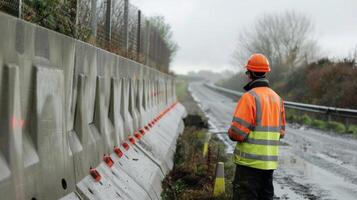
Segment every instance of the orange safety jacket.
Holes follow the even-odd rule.
[[[259,169],[269,170],[277,168],[278,164],[279,144],[280,138],[284,137],[285,131],[285,114],[283,101],[273,90],[268,87],[254,87],[254,88],[243,94],[238,103],[237,104],[231,126],[228,131],[229,138],[237,143],[234,154],[234,162],[237,164]]]

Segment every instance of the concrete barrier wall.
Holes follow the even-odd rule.
[[[174,166],[172,161],[177,137],[183,130],[183,120],[185,110],[182,105],[176,102],[174,78],[153,69],[57,33],[0,13],[0,158],[0,199],[26,199],[30,200],[57,199],[160,199],[161,182],[165,175]]]

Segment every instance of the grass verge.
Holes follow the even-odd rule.
[[[225,200],[231,199],[232,184],[232,180],[234,176],[235,165],[231,162],[230,155],[226,155],[224,145],[217,137],[212,137],[209,141],[209,149],[206,156],[203,155],[203,147],[206,140],[207,142],[207,130],[205,127],[193,126],[188,126],[186,121],[186,127],[183,134],[178,139],[175,156],[174,157],[174,168],[166,177],[163,182],[163,188],[162,199],[167,200],[211,199]],[[215,179],[215,171],[217,162],[225,162],[225,171],[226,193],[223,194],[217,197],[212,197]],[[194,124],[203,124],[194,122]]]
[[[287,110],[286,115],[286,117],[287,121],[301,124],[322,130],[332,130],[337,133],[344,134],[351,134],[357,137],[357,126],[355,125],[350,125],[347,127],[342,123],[341,122],[331,121],[320,120],[310,116],[306,114],[300,115],[296,112],[292,110]]]

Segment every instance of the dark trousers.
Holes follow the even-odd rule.
[[[273,200],[274,193],[273,180],[273,170],[263,170],[247,167],[241,165],[237,165],[236,168],[235,177],[233,183],[233,199],[236,200]]]

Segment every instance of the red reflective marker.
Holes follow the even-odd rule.
[[[134,136],[139,140],[141,140],[141,135],[138,133],[134,133]]]
[[[136,143],[135,139],[131,136],[128,137],[130,138],[128,138],[131,144],[135,144]]]
[[[119,147],[114,147],[114,149],[113,149],[117,156],[120,158],[123,156],[123,152],[121,151]]]
[[[130,146],[129,147],[128,143],[125,142],[121,145],[123,146],[125,150],[129,150]]]
[[[13,129],[16,128],[23,128],[24,124],[24,120],[22,119],[17,119],[16,117],[12,117],[10,121],[11,125],[11,126]]]
[[[114,162],[110,156],[111,155],[104,155],[103,157],[103,161],[106,163],[109,168],[111,168],[114,164]]]
[[[139,132],[143,135],[145,135],[145,131],[142,129],[140,129]]]
[[[95,181],[98,182],[101,180],[101,176],[98,171],[94,168],[90,168],[90,174]]]

